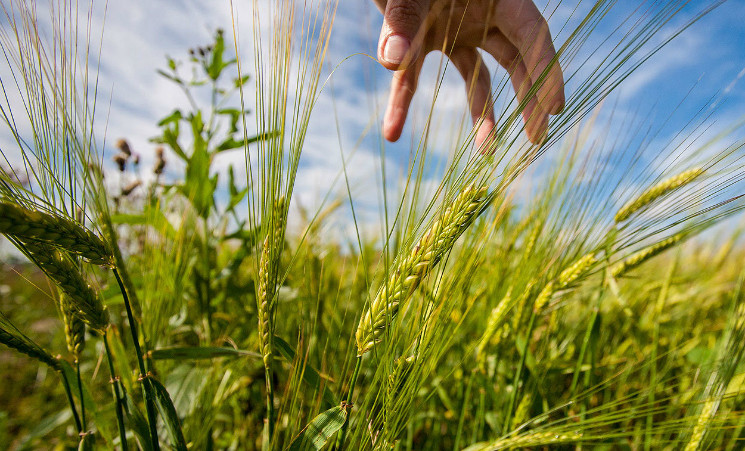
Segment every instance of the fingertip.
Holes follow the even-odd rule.
[[[396,142],[400,137],[402,133],[404,120],[402,117],[401,112],[397,111],[397,108],[389,106],[385,114],[383,122],[383,137],[390,142]]]
[[[391,34],[383,38],[379,48],[378,55],[380,63],[389,70],[400,70],[405,64],[405,62],[414,60],[411,54],[411,41],[405,36],[398,34]]]

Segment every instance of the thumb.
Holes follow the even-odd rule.
[[[384,19],[378,46],[378,57],[382,65],[391,70],[402,69],[417,58],[421,39],[417,36],[429,10],[430,0],[388,0],[385,8]]]

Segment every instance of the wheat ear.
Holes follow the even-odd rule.
[[[45,273],[68,297],[70,308],[74,310],[74,314],[96,331],[103,332],[109,324],[108,313],[97,293],[87,284],[82,275],[69,257],[53,246],[40,242],[27,241],[23,243],[28,254]]]
[[[283,245],[283,236],[285,220],[285,199],[283,195],[276,203],[272,212],[272,224],[273,228],[264,241],[259,263],[257,307],[258,311],[258,327],[260,338],[260,351],[263,357],[265,367],[270,367],[273,353],[271,340],[274,330],[272,318],[275,308],[275,295],[277,280],[277,268]]]
[[[704,405],[700,413],[692,434],[690,441],[687,444],[684,451],[696,451],[702,443],[711,420],[715,414],[719,404],[718,400],[714,399],[709,399]]]
[[[502,439],[486,444],[482,447],[473,447],[468,450],[494,450],[520,448],[553,445],[564,443],[576,442],[582,438],[582,434],[578,432],[563,433],[559,432],[543,431],[545,432],[533,432]]]
[[[77,316],[74,304],[67,295],[60,291],[59,305],[64,325],[64,329],[67,347],[70,353],[74,356],[77,362],[85,344],[85,323]]]
[[[561,272],[557,278],[547,283],[539,294],[534,304],[534,311],[538,313],[548,303],[555,292],[566,288],[583,276],[597,263],[597,258],[594,251],[582,257]]]
[[[622,276],[629,271],[639,266],[648,260],[679,243],[686,235],[685,233],[680,233],[675,235],[634,253],[612,267],[611,273],[613,277],[617,278]]]
[[[27,337],[22,333],[0,312],[0,343],[41,362],[44,363],[54,370],[61,372],[62,368],[59,361],[40,346]]]
[[[477,188],[473,184],[460,193],[444,212],[424,234],[411,251],[395,263],[387,281],[382,286],[368,309],[361,318],[356,333],[356,339],[359,357],[371,349],[382,340],[386,326],[396,315],[401,305],[406,302],[429,272],[450,249],[478,214],[488,191],[487,187]]]
[[[691,182],[705,172],[702,168],[697,167],[683,172],[677,175],[664,180],[644,191],[641,195],[625,204],[615,215],[615,222],[619,223],[627,219],[633,214],[668,193]]]
[[[484,356],[484,351],[486,347],[503,324],[507,314],[516,303],[512,298],[512,286],[510,286],[500,302],[493,308],[487,321],[487,325],[477,346],[476,353],[476,358],[480,365],[483,366]]]
[[[113,257],[107,246],[99,237],[72,220],[39,211],[30,210],[13,203],[0,201],[0,233],[13,236],[25,242],[35,241],[45,243],[59,247],[73,254],[78,255],[95,264],[108,267],[113,266]]]

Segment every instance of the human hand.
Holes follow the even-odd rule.
[[[523,102],[535,84],[541,83],[527,101],[522,113],[528,138],[534,143],[541,143],[547,130],[549,114],[558,114],[565,106],[563,72],[554,59],[556,54],[546,22],[532,0],[374,0],[384,17],[378,48],[378,60],[387,68],[396,71],[393,76],[387,109],[384,117],[383,134],[386,140],[395,141],[400,137],[425,56],[434,49],[444,51],[465,80],[471,115],[475,123],[484,118],[476,134],[476,144],[481,146],[495,126],[490,77],[477,48],[483,49],[509,72],[518,102]]]

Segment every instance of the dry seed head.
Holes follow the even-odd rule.
[[[670,178],[666,179],[646,190],[638,197],[625,204],[615,215],[615,222],[618,223],[627,219],[633,214],[668,193],[691,182],[705,172],[702,168],[698,167],[683,172]]]
[[[394,262],[394,268],[389,274],[389,278],[379,290],[369,309],[362,316],[356,332],[358,355],[362,355],[374,347],[376,343],[382,340],[385,329],[397,313],[401,304],[406,302],[429,272],[450,249],[476,216],[488,191],[487,187],[477,188],[472,184],[460,193],[445,211],[424,234],[410,252]]]
[[[158,175],[162,174],[166,165],[166,161],[164,155],[164,149],[162,146],[158,146],[155,151],[156,151],[156,162],[153,170],[154,174]]]
[[[121,138],[117,140],[115,145],[124,155],[129,156],[133,153],[132,152],[128,142],[125,139]]]
[[[103,332],[109,324],[108,313],[97,294],[86,282],[76,266],[69,258],[53,246],[43,243],[42,242],[24,242],[26,250],[37,264],[54,283],[67,295],[70,306],[76,316],[86,323],[90,327],[99,332]]]
[[[113,266],[113,257],[105,243],[97,236],[70,219],[38,211],[30,210],[13,203],[0,201],[0,233],[12,236],[26,243],[33,242],[40,242],[56,246],[76,255],[80,256],[95,264],[108,267]]]
[[[130,194],[138,187],[142,184],[141,180],[135,180],[122,189],[121,194],[123,196],[127,196]]]
[[[614,266],[611,271],[612,276],[616,278],[620,277],[629,271],[639,266],[643,263],[666,250],[676,245],[685,237],[686,233],[679,233],[633,254],[628,257]]]
[[[129,157],[129,156],[121,152],[116,154],[112,157],[113,160],[117,165],[120,172],[124,172],[126,168],[126,163]]]

